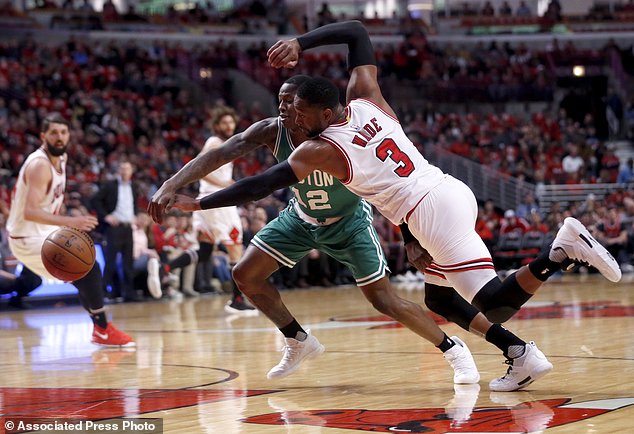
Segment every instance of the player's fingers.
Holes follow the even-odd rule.
[[[160,209],[160,205],[158,203],[152,202],[148,205],[148,213],[154,222],[158,223],[162,223],[162,213]]]
[[[270,47],[267,51],[267,57],[270,57],[271,55],[283,42],[282,40],[279,40]]]
[[[285,58],[289,55],[287,47],[281,46],[274,50],[269,57],[269,62],[272,67],[278,68],[284,65]]]
[[[273,60],[280,56],[282,54],[283,54],[286,48],[285,45],[285,41],[279,41],[272,47],[271,47],[267,53],[267,58],[268,56],[269,60]]]

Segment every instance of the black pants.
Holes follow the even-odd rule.
[[[25,265],[20,275],[16,279],[11,279],[0,276],[0,294],[6,294],[16,292],[17,297],[22,297],[26,296],[35,289],[41,285],[42,281],[41,277],[36,274],[27,267]]]
[[[134,275],[133,244],[132,226],[125,224],[119,224],[121,225],[108,227],[106,231],[106,245],[104,254],[105,258],[105,265],[103,278],[104,282],[104,292],[109,284],[112,290],[111,296],[115,297],[121,296],[127,299],[136,299],[136,294],[133,283]],[[123,272],[122,276],[118,275],[117,270],[117,256],[120,252],[122,258]]]

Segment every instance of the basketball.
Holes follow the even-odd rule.
[[[72,282],[80,279],[86,275],[94,266],[96,255],[93,241],[87,233],[78,229],[67,227],[62,227],[52,232],[45,240],[41,252],[41,257],[44,265],[48,272],[56,278],[66,282]]]

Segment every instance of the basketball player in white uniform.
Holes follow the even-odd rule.
[[[230,266],[237,264],[243,254],[242,235],[242,222],[236,206],[205,210],[193,214],[193,228],[198,233],[199,247],[198,251],[189,250],[182,255],[168,263],[170,269],[179,268],[198,261],[208,261],[213,251],[213,245],[219,243],[225,247],[228,253]],[[204,153],[222,146],[224,142],[234,134],[237,124],[237,115],[233,109],[226,107],[220,107],[213,112],[212,127],[215,135],[208,138],[200,153]],[[199,181],[199,197],[203,197],[223,189],[233,184],[233,163],[228,163],[208,174]],[[258,311],[246,301],[233,281],[233,288],[232,299],[223,307],[227,313],[246,315],[257,315]]]
[[[426,303],[431,310],[481,336],[502,350],[510,367],[505,375],[490,382],[493,391],[510,391],[524,388],[550,371],[553,366],[533,342],[527,343],[498,324],[509,319],[537,290],[550,275],[576,261],[593,265],[610,281],[620,281],[621,272],[616,262],[577,220],[567,219],[552,245],[531,263],[502,281],[497,276],[488,250],[475,231],[477,207],[475,196],[466,185],[428,163],[405,135],[392,109],[382,96],[378,83],[373,48],[366,30],[358,21],[331,24],[314,30],[296,39],[277,42],[269,51],[269,62],[274,67],[295,67],[302,50],[322,45],[346,43],[350,49],[348,58],[351,74],[346,97],[349,106],[341,107],[337,88],[328,80],[317,78],[309,80],[298,89],[295,99],[296,124],[312,139],[299,146],[285,163],[278,164],[263,174],[239,181],[230,188],[197,201],[179,196],[174,206],[186,209],[205,209],[253,200],[303,179],[316,169],[329,173],[341,180],[352,191],[370,202],[393,223],[401,226],[409,258],[426,273]],[[428,252],[412,249],[414,239],[418,240]]]
[[[31,272],[39,276],[55,279],[46,269],[41,259],[41,251],[45,238],[60,226],[67,226],[86,231],[92,230],[97,224],[97,219],[93,216],[72,216],[59,215],[62,209],[66,184],[66,173],[67,149],[70,136],[68,121],[56,113],[51,113],[43,121],[40,137],[43,143],[41,147],[28,156],[20,170],[17,182],[12,195],[12,202],[7,227],[9,234],[9,246],[15,257],[23,263],[26,273]],[[102,290],[102,277],[98,264],[96,263],[87,275],[72,284],[77,287],[82,305],[89,313],[94,324],[92,343],[105,346],[135,346],[132,338],[107,321]]]

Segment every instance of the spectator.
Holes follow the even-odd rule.
[[[331,11],[328,2],[323,2],[319,11],[317,15],[318,21],[317,27],[321,27],[321,26],[335,22],[336,20],[333,13]]]
[[[94,13],[94,9],[91,3],[90,4],[90,0],[83,0],[83,4],[80,6],[78,10],[79,10],[86,13]]]
[[[133,165],[127,161],[122,161],[119,165],[118,175],[116,179],[103,184],[94,198],[94,206],[97,212],[100,223],[104,226],[106,243],[105,250],[104,287],[110,286],[112,292],[108,294],[110,298],[115,299],[122,296],[124,301],[140,301],[133,284],[134,276],[133,242],[132,227],[137,211],[137,187],[132,180],[133,172]],[[117,257],[120,253],[121,257],[123,272],[116,280],[117,270]]]
[[[629,258],[627,258],[626,251],[628,239],[627,226],[622,220],[620,213],[616,206],[611,206],[608,213],[596,227],[598,235],[598,239],[619,263],[629,263]]]
[[[527,232],[530,226],[526,220],[522,218],[517,217],[514,210],[509,209],[504,212],[504,218],[502,221],[500,228],[500,234],[506,234],[514,231],[518,231],[523,234]]]
[[[481,11],[481,15],[484,16],[494,16],[495,14],[494,8],[493,7],[490,1],[486,1]]]
[[[478,214],[478,218],[476,222],[476,231],[483,241],[489,250],[492,251],[496,243],[495,230],[495,223],[487,219],[483,209],[479,208]]]
[[[518,205],[516,209],[516,215],[521,218],[526,219],[528,218],[530,214],[534,211],[539,212],[539,206],[536,200],[534,195],[532,193],[528,193],[525,197],[523,202]]]
[[[112,0],[106,0],[103,5],[102,14],[104,21],[110,22],[115,21],[119,18],[119,14]]]
[[[544,17],[553,22],[557,22],[561,21],[562,16],[561,15],[561,6],[558,0],[551,0],[548,5]]]
[[[177,217],[177,233],[176,237],[177,249],[170,255],[170,259],[177,257],[184,252],[198,249],[197,232],[193,230],[192,223],[192,216],[189,214],[182,214]],[[198,261],[196,259],[180,269],[178,273],[180,284],[180,289],[183,294],[189,297],[197,297],[201,294],[194,290],[194,283],[196,275],[196,269]]]
[[[617,182],[618,175],[619,171],[620,161],[618,157],[614,153],[613,145],[606,146],[605,153],[601,158],[600,165],[601,168],[600,173],[600,177],[601,181],[609,183],[613,183]]]
[[[511,16],[512,14],[512,10],[508,2],[508,1],[505,0],[501,5],[499,9],[499,16]]]
[[[143,212],[139,212],[136,216],[133,228],[133,250],[134,266],[133,264],[134,273],[135,287],[140,286],[136,282],[145,281],[146,288],[154,298],[161,298],[161,282],[158,274],[159,266],[159,256],[155,249],[149,247],[151,232],[149,229],[152,222],[147,213]],[[152,283],[151,279],[156,279]]]
[[[534,231],[541,232],[545,234],[549,232],[550,230],[548,226],[542,220],[541,214],[536,209],[532,209],[528,217],[529,225],[528,231]]]
[[[566,174],[570,175],[578,173],[580,169],[584,167],[584,162],[583,158],[579,154],[579,149],[578,145],[569,142],[568,147],[569,151],[567,155],[563,158],[562,163],[562,168]]]
[[[532,15],[532,11],[531,10],[526,4],[524,0],[520,1],[519,5],[516,11],[516,15],[519,17],[528,17]]]
[[[629,184],[633,182],[634,176],[634,160],[631,158],[629,158],[626,163],[621,169],[618,175],[617,183],[622,184]]]

